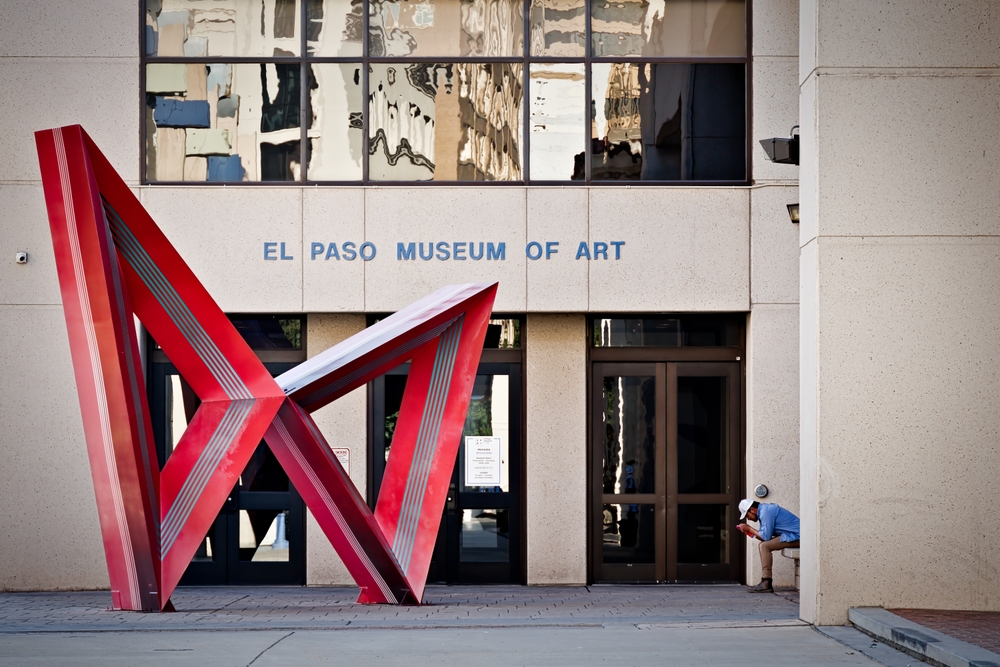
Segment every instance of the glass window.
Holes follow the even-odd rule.
[[[677,563],[724,564],[729,562],[729,505],[678,505],[678,546]]]
[[[603,494],[615,494],[653,493],[655,489],[655,379],[651,376],[609,376],[603,378],[604,432],[603,473]]]
[[[145,0],[143,29],[144,175],[145,182],[453,183],[458,182],[529,183],[644,181],[654,183],[746,183],[748,177],[747,114],[747,0],[530,0],[348,0]]]
[[[531,98],[530,123],[532,159],[531,176],[534,181],[581,180],[585,178],[584,143],[583,129],[585,125],[585,65],[581,63],[535,63],[530,66],[530,90]]]
[[[617,0],[613,1],[591,0],[592,47],[594,56],[695,57],[740,57],[746,54],[746,9],[744,0]]]
[[[594,318],[593,323],[593,346],[600,347],[735,347],[740,345],[740,324],[743,316],[717,315],[702,316],[671,316],[630,318],[626,317]]]
[[[655,563],[655,506],[651,504],[603,504],[603,563]]]
[[[743,82],[745,67],[741,64],[595,63],[592,70],[592,179],[599,180],[738,180],[744,178],[746,142]]]
[[[677,427],[678,445],[677,462],[678,492],[684,494],[711,493],[729,493],[727,459],[726,453],[728,440],[727,432],[726,377],[687,377],[677,378]]]
[[[370,69],[369,169],[371,180],[420,181],[516,181],[521,179],[520,129],[522,98],[521,65],[512,63],[396,63],[372,65]]]

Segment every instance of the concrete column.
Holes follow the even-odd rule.
[[[820,624],[843,624],[851,606],[920,607],[980,610],[1000,610],[1000,536],[995,529],[1000,430],[1000,192],[996,176],[1000,171],[1000,10],[994,2],[927,0],[801,0],[800,103],[802,134],[800,262],[801,278],[801,498],[803,519],[802,618]]]
[[[0,491],[0,563],[0,590],[108,588],[108,578],[96,505],[34,141],[35,130],[77,123],[83,125],[129,184],[138,182],[139,56],[136,3],[97,1],[81,12],[25,0],[1,0],[0,5],[0,104],[5,122],[3,156],[0,162],[0,255],[0,337],[4,342],[0,357],[0,452],[4,473]],[[14,264],[15,251],[28,251],[28,264]]]
[[[526,415],[527,517],[526,535],[527,553],[527,580],[529,584],[585,584],[587,572],[587,522],[586,357],[586,321],[583,315],[529,315],[526,322]]]
[[[798,359],[798,228],[789,219],[786,206],[798,201],[798,167],[766,161],[763,150],[753,141],[753,187],[750,191],[750,281],[751,313],[748,321],[746,359],[746,487],[750,495],[757,484],[765,484],[772,491],[762,502],[774,502],[797,514],[799,510]],[[774,136],[787,136],[791,127],[799,123],[797,75],[798,71],[798,0],[755,0],[753,7],[753,107],[751,136],[754,140]],[[746,543],[747,582],[754,585],[760,578],[759,542],[734,535]],[[774,586],[794,586],[794,563],[778,556],[774,563]]]
[[[313,413],[313,417],[331,447],[350,447],[350,477],[362,495],[366,495],[367,451],[367,397],[366,388],[362,387]],[[306,585],[354,585],[351,576],[311,513],[307,509],[306,544],[307,553],[306,572]],[[307,317],[307,356],[311,358],[365,328],[366,320],[365,315],[339,314],[312,314]]]

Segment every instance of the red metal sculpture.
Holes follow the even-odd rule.
[[[80,125],[36,132],[38,154],[115,609],[148,610],[166,609],[171,594],[263,436],[360,587],[359,603],[420,603],[496,290],[496,283],[445,287],[277,378],[271,376]],[[376,512],[371,513],[309,414],[407,360],[412,362]],[[158,468],[133,316],[142,322],[200,399],[200,407],[162,470]]]

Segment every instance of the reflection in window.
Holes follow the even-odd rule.
[[[146,175],[148,180],[229,182],[236,181],[280,181],[298,179],[300,171],[300,141],[299,66],[273,63],[249,64],[156,63],[146,66]]]
[[[531,44],[530,53],[534,56],[559,57],[581,57],[585,56],[586,12],[584,0],[532,0],[530,10],[531,34]]]
[[[522,94],[521,65],[504,63],[414,63],[414,64],[372,64],[369,87],[369,166],[371,179],[410,181],[415,180],[453,181],[517,180],[521,179],[520,129]]]
[[[307,175],[313,181],[359,180],[362,176],[363,155],[362,86],[362,65],[358,63],[322,63],[309,66],[314,82],[310,87],[310,101],[312,121],[309,126],[310,150]]]
[[[602,509],[603,539],[603,563],[655,563],[655,506],[650,504],[605,504]]]
[[[704,57],[740,57],[746,54],[746,9],[744,0],[620,0],[610,1],[594,0],[591,5],[593,56]]]
[[[145,27],[146,55],[162,57],[239,57],[299,55],[298,26],[295,0],[273,0],[266,3],[260,0],[146,0]]]
[[[145,0],[143,39],[145,47],[145,180],[163,182],[431,182],[702,181],[747,182],[746,114],[747,0],[531,0],[527,7],[522,0]],[[530,129],[531,156],[524,156],[524,122]],[[647,62],[661,57],[690,62]],[[524,89],[531,91],[525,110]]]
[[[583,132],[585,124],[585,64],[538,63],[530,65],[531,125],[531,179],[536,180],[580,180],[584,178]]]
[[[746,135],[745,130],[744,65],[735,64],[595,63],[592,67],[593,122],[592,127],[592,179],[597,180],[740,180],[745,178]]]
[[[404,57],[504,57],[521,56],[523,49],[523,11],[521,0],[448,0],[441,2],[398,0],[371,0],[369,14],[369,50],[371,56]]]
[[[593,322],[593,346],[598,347],[638,347],[721,346],[734,347],[740,345],[740,316],[710,316],[690,316],[627,318],[595,318]]]
[[[324,57],[349,57],[362,55],[363,33],[362,4],[361,0],[307,0],[307,16],[306,20],[307,54]]]
[[[507,319],[491,319],[488,324],[487,331],[484,341],[483,349],[512,349],[521,347],[521,337],[520,319],[514,318]]]
[[[652,376],[609,376],[603,378],[603,393],[602,400],[604,407],[603,426],[605,430],[603,460],[603,494],[616,494],[653,493],[655,488],[655,382]]]
[[[509,511],[505,509],[463,509],[462,514],[461,532],[459,538],[459,559],[463,562],[494,562],[505,563],[510,561],[509,530]]]

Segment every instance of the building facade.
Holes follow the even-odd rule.
[[[948,14],[935,3],[681,0],[608,4],[590,0],[392,2],[376,0],[107,0],[69,11],[22,0],[0,1],[0,109],[8,123],[0,175],[3,232],[1,406],[3,590],[106,588],[106,572],[32,132],[79,122],[90,134],[271,371],[279,373],[446,283],[498,281],[499,292],[466,430],[462,449],[431,575],[435,581],[579,584],[606,581],[757,581],[758,555],[734,529],[737,501],[764,483],[773,501],[803,516],[802,617],[818,623],[844,623],[848,606],[877,604],[992,609],[999,597],[985,491],[996,466],[995,351],[997,275],[994,133],[997,17],[991,3],[960,3]],[[209,535],[188,582],[350,584],[347,571],[263,449]],[[405,366],[315,414],[362,493],[374,504],[406,372]],[[167,458],[194,405],[168,360],[146,336],[147,380],[161,459]],[[797,166],[769,163],[755,140],[787,134],[802,125],[802,197]],[[913,513],[929,525],[944,514],[965,539],[911,535]],[[792,562],[777,558],[775,585],[793,584]],[[497,470],[473,466],[473,446],[482,446]],[[785,205],[801,201],[802,225],[791,224]],[[896,552],[915,554],[901,569]]]

